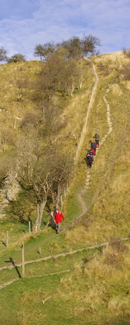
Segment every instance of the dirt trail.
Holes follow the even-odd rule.
[[[81,137],[79,141],[78,146],[75,157],[75,164],[78,160],[79,152],[81,151],[81,147],[82,148],[86,133],[87,125],[89,115],[89,111],[90,113],[92,106],[93,108],[93,103],[96,92],[98,82],[98,78],[95,67],[92,61],[89,59],[85,57],[84,58],[84,59],[89,61],[92,65],[95,77],[95,83],[92,90],[91,96],[88,107],[85,121],[81,135]],[[79,202],[80,203],[82,208],[82,212],[79,218],[85,213],[86,213],[88,209],[87,208],[86,204],[83,199],[82,196],[86,191],[86,188],[88,187],[85,186],[83,190],[77,194],[77,198]],[[88,185],[90,178],[90,171],[87,172],[87,177],[86,184],[87,186]]]
[[[90,185],[91,174],[90,170],[87,170],[87,174],[86,181],[85,185],[82,191],[77,194],[77,198],[82,207],[82,214],[75,219],[78,219],[84,214],[88,211],[88,208],[85,203],[82,197],[82,194],[85,194],[88,189]],[[103,96],[103,99],[106,104],[107,112],[107,119],[108,127],[109,127],[108,131],[105,136],[101,139],[100,143],[100,147],[96,149],[96,159],[99,150],[102,145],[106,140],[108,136],[112,131],[113,129],[111,120],[111,116],[110,107],[108,102],[106,96]],[[93,92],[91,99],[92,101],[93,99],[94,93]],[[96,74],[96,71],[94,65],[93,66],[94,70]],[[109,91],[109,89],[107,89],[106,93],[110,92]],[[99,187],[98,192],[99,194],[100,188],[100,187]],[[106,174],[104,176],[105,178],[103,179],[106,179]],[[97,76],[96,82],[97,82],[98,78]]]
[[[77,195],[78,200],[82,207],[82,212],[83,214],[88,211],[86,210],[88,209],[82,197],[83,192],[79,192]]]

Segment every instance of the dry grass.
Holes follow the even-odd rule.
[[[101,140],[108,130],[106,114],[106,106],[103,100],[103,96],[106,94],[110,107],[113,130],[102,146],[99,150],[98,155],[91,171],[91,184],[90,188],[84,197],[85,202],[88,208],[95,196],[95,202],[94,200],[93,205],[86,216],[86,222],[85,217],[79,221],[75,228],[68,231],[65,238],[69,242],[73,243],[77,242],[89,244],[94,244],[103,242],[107,240],[112,236],[128,236],[130,227],[130,204],[129,200],[130,176],[130,171],[129,167],[130,163],[130,156],[128,148],[130,141],[130,133],[128,121],[130,117],[129,107],[130,103],[130,95],[126,88],[123,87],[122,81],[116,83],[115,80],[119,64],[124,63],[124,57],[122,52],[109,55],[104,55],[99,57],[93,58],[93,62],[98,66],[101,61],[104,66],[109,61],[112,71],[113,76],[108,77],[100,76],[95,102],[91,111],[88,124],[88,128],[85,141],[77,169],[74,186],[82,189],[86,179],[87,169],[82,162],[86,154],[86,149],[90,146],[89,141],[97,129],[100,135]],[[82,178],[82,188],[80,187]],[[127,64],[127,59],[126,57],[125,64]],[[121,70],[119,69],[118,73],[120,74]]]
[[[116,96],[121,96],[123,93],[119,85],[117,84],[112,84],[110,87],[110,92],[111,90],[113,95],[114,94]]]
[[[122,85],[128,90],[130,90],[130,81],[128,80],[126,81],[122,81]]]
[[[116,68],[118,64],[121,64],[125,62],[129,62],[129,59],[128,58],[124,58],[124,55],[122,51],[118,51],[120,52],[116,52],[108,54],[104,54],[98,57],[96,57],[94,58],[94,62],[96,62],[96,64],[102,63],[103,64],[109,63],[110,64],[116,65]]]
[[[130,299],[126,298],[121,299],[123,298],[119,296],[115,296],[117,297],[112,298],[108,304],[108,309],[110,313],[115,314],[115,316],[125,316],[129,317],[130,315],[129,304],[129,300]]]
[[[110,187],[114,195],[115,192],[115,194],[118,193],[122,193],[122,194],[127,192],[128,190],[129,192],[129,181],[128,183],[129,175],[130,177],[128,170],[125,174],[121,174],[118,176],[117,177],[113,182],[114,183],[110,184]],[[124,159],[122,156],[122,160],[125,160],[126,158],[124,155]]]
[[[87,66],[84,62],[85,75],[85,79],[84,80],[82,89],[77,92],[72,100],[66,106],[63,113],[63,120],[64,118],[68,121],[66,126],[61,132],[59,136],[59,140],[60,144],[62,140],[62,150],[65,154],[67,152],[72,157],[74,157],[77,147],[80,136],[86,115],[88,104],[90,99],[93,86],[95,82],[94,74],[91,65]]]
[[[129,253],[129,245],[122,243],[119,239],[113,240],[111,239],[110,243],[107,247],[103,249],[102,254],[98,255],[94,255],[84,266],[75,268],[72,275],[64,277],[60,281],[60,290],[59,294],[63,297],[63,291],[68,298],[71,297],[77,302],[79,301],[82,303],[82,307],[76,307],[74,311],[73,311],[76,316],[85,314],[87,320],[92,319],[91,315],[96,316],[96,320],[106,314],[107,317],[112,318],[120,316],[128,317],[130,315],[129,308],[130,299],[129,290],[129,278],[130,272],[128,267],[130,262]]]
[[[6,234],[2,231],[0,231],[0,239],[1,241],[5,241],[6,239]]]
[[[86,242],[87,232],[86,232],[84,227],[82,226],[78,226],[78,229],[76,226],[74,229],[70,230],[67,231],[65,235],[65,240],[71,242],[71,243],[82,242],[82,243]]]

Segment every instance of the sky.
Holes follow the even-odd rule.
[[[34,60],[36,59],[33,54],[36,45],[53,41],[57,43],[75,36],[82,38],[84,34],[98,37],[101,42],[101,47],[99,48],[100,54],[121,51],[123,48],[130,49],[130,0],[0,0],[0,46],[7,50],[7,56],[10,57],[16,53],[20,53],[26,56],[26,60]]]

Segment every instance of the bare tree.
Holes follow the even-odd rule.
[[[16,189],[14,185],[17,175],[17,161],[16,152],[12,150],[7,156],[7,154],[1,155],[0,160],[0,186],[2,189],[3,195],[9,202],[13,200],[15,200],[15,193],[17,192],[18,188]],[[9,191],[9,196],[8,194]]]
[[[34,55],[34,56],[38,56],[39,57],[40,55],[40,59],[42,62],[43,58],[45,59],[48,54],[51,54],[56,50],[57,46],[54,42],[49,42],[47,43],[46,43],[43,45],[40,44],[35,46]]]
[[[60,44],[60,46],[66,48],[68,51],[68,59],[72,58],[74,59],[81,60],[82,57],[83,59],[83,56],[88,56],[86,55],[90,54],[94,55],[96,52],[96,46],[101,46],[100,39],[94,36],[90,35],[84,35],[82,39],[81,39],[78,37],[73,37],[68,40],[64,41]]]
[[[90,35],[88,36],[84,34],[84,36],[82,40],[81,41],[82,54],[83,56],[87,56],[88,54],[95,55],[96,53],[96,46],[101,46],[101,44],[100,39],[94,36]]]
[[[5,151],[7,147],[7,145],[13,144],[14,143],[15,135],[12,129],[10,128],[1,128],[0,136],[1,140],[1,144],[2,144],[3,151]]]
[[[42,214],[47,200],[48,186],[47,180],[48,178],[49,172],[45,154],[45,151],[40,144],[37,134],[33,127],[29,134],[26,133],[20,137],[19,141],[17,143],[17,150],[19,158],[19,163],[18,178],[19,182],[25,189],[29,190],[29,189],[33,191],[37,202],[37,216],[36,223],[37,229],[39,229],[41,224]]]
[[[55,153],[57,154],[53,157],[53,168],[55,172],[54,171],[53,181],[51,189],[51,192],[53,201],[53,205],[60,204],[60,197],[63,193],[64,195],[64,190],[67,185],[72,170],[73,162],[72,164],[72,159],[66,154],[59,154]]]
[[[61,55],[60,51],[47,56],[46,58],[46,62],[43,67],[39,76],[39,80],[34,83],[34,94],[33,92],[34,99],[48,101],[52,98],[55,92],[58,91],[62,92],[62,95],[72,95],[73,91],[76,87],[78,88],[80,84],[82,83],[78,81],[81,80],[81,76],[83,72],[81,68],[76,62],[74,59],[66,60],[65,60],[63,55]]]
[[[81,41],[79,37],[73,37],[68,40],[64,41],[61,43],[61,47],[63,47],[67,49],[68,51],[68,56],[69,60],[70,58],[79,59],[77,60],[81,59],[82,55]]]
[[[7,59],[7,55],[6,57],[7,52],[2,46],[0,49],[0,61],[6,61]]]
[[[123,54],[128,58],[130,58],[130,49],[123,48]]]
[[[67,183],[68,176],[70,172],[70,160],[64,155],[60,154],[57,148],[55,143],[50,143],[43,141],[43,137],[39,134],[39,130],[30,125],[30,129],[24,129],[24,134],[20,135],[20,137],[16,144],[17,146],[17,155],[19,160],[18,177],[19,182],[25,190],[30,190],[33,194],[36,200],[37,208],[37,217],[35,223],[35,227],[39,230],[41,225],[43,212],[47,202],[48,195],[53,196],[53,193],[56,191],[58,197],[60,186],[62,189],[63,184]]]

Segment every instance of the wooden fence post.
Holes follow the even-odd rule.
[[[6,247],[8,247],[8,230],[6,233]]]
[[[25,272],[24,259],[24,242],[22,242],[22,276],[24,277],[25,276]]]
[[[29,236],[31,233],[31,222],[29,220]]]

